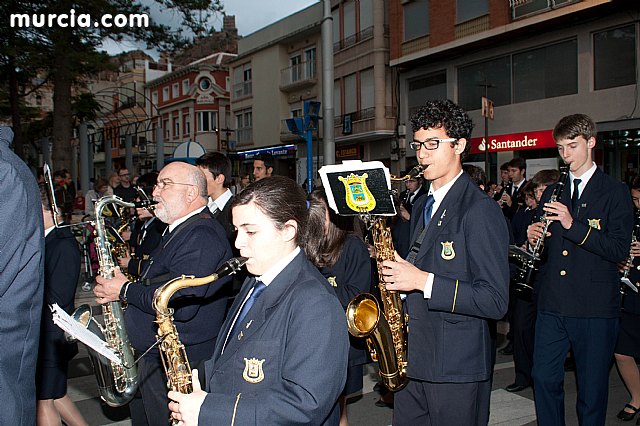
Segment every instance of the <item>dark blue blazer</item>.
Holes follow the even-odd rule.
[[[210,275],[216,271],[220,265],[231,257],[231,249],[221,226],[206,208],[197,219],[183,223],[173,230],[175,236],[160,244],[152,254],[152,261],[148,271],[144,274],[142,283],[129,286],[127,293],[128,307],[125,312],[125,323],[132,344],[137,351],[145,351],[154,343],[157,327],[155,323],[155,312],[152,304],[155,290],[169,280],[184,275],[202,277]],[[173,318],[181,341],[186,347],[188,357],[191,362],[210,358],[226,309],[225,291],[219,291],[229,280],[228,276],[211,284],[183,289],[174,294],[169,305],[174,311]],[[158,354],[155,347],[151,353]]]
[[[339,259],[333,267],[326,267],[320,268],[320,272],[328,279],[334,290],[345,312],[350,301],[355,297],[360,294],[369,292],[371,287],[371,263],[367,247],[361,239],[351,234],[346,237]],[[357,338],[349,335],[350,341],[349,362],[349,366],[354,366],[363,364],[367,362],[366,345],[365,339]]]
[[[69,314],[73,313],[75,296],[80,270],[80,254],[77,242],[69,228],[53,229],[45,239],[45,276],[44,299],[42,310],[41,332],[40,343],[39,361],[48,361],[48,365],[66,363],[70,355],[77,353],[77,344],[72,345],[66,342],[63,330],[53,323],[52,314],[49,306],[56,303]]]
[[[199,424],[208,425],[230,424],[245,425],[339,425],[339,408],[337,402],[345,384],[349,343],[344,311],[327,281],[301,252],[271,283],[259,297],[243,321],[241,334],[231,336],[222,356],[221,349],[232,322],[249,291],[248,280],[243,286],[223,325],[213,358],[205,363],[204,389],[209,392],[200,409]],[[253,383],[246,378],[259,376],[259,370],[263,378]],[[254,371],[248,371],[253,364]]]
[[[405,300],[408,316],[408,376],[414,379],[436,382],[453,382],[460,383],[486,380],[491,376],[494,350],[490,333],[489,320],[502,318],[507,310],[509,277],[508,264],[508,230],[499,206],[463,173],[455,182],[434,214],[414,263],[419,269],[435,274],[431,299],[425,299],[422,292],[411,292]],[[423,197],[415,204],[412,219],[412,242],[422,229],[423,215],[414,213],[423,211],[427,197]]]
[[[0,217],[0,332],[3,353],[0,357],[0,400],[3,406],[3,417],[9,422],[21,425],[31,425],[36,424],[35,375],[43,295],[44,238],[41,199],[35,178],[26,165],[10,148],[10,137],[0,129]]]
[[[577,211],[573,213],[574,220],[570,229],[566,230],[557,222],[553,222],[549,228],[551,236],[545,239],[543,257],[535,285],[538,302],[538,310],[571,317],[600,318],[611,318],[619,315],[620,304],[618,263],[626,259],[629,252],[634,215],[632,203],[626,186],[597,169],[581,194]],[[571,189],[568,177],[560,200],[564,205],[571,206]],[[552,185],[545,190],[538,213],[541,214],[542,207],[549,199],[556,185]]]

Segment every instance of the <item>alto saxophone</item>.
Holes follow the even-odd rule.
[[[350,301],[346,313],[349,333],[355,337],[366,338],[367,345],[372,359],[379,364],[379,374],[384,385],[391,391],[399,391],[407,385],[407,318],[403,310],[400,292],[387,290],[385,284],[382,265],[385,260],[395,261],[394,248],[390,229],[385,223],[385,217],[376,217],[370,220],[379,279],[378,287],[380,291],[382,304],[382,313],[378,302],[375,297],[367,293],[360,294]],[[424,168],[418,164],[406,176],[399,178],[392,177],[392,181],[405,181],[419,175]]]
[[[122,365],[112,362],[91,348],[87,347],[98,384],[100,397],[108,405],[114,407],[122,406],[130,401],[136,393],[138,386],[138,377],[133,350],[124,326],[124,311],[121,302],[115,301],[102,305],[102,312],[104,325],[99,324],[93,315],[91,308],[88,304],[80,305],[72,315],[75,320],[102,339],[119,355]],[[116,196],[107,196],[99,199],[95,205],[95,218],[96,248],[100,267],[99,272],[103,278],[113,278],[117,266],[114,261],[111,247],[103,217],[103,210],[109,204],[116,204],[128,207],[134,207],[136,203],[128,203]]]
[[[199,286],[211,283],[221,278],[238,272],[248,259],[240,256],[226,261],[214,274],[200,278],[192,276],[182,276],[171,280],[157,289],[154,294],[153,305],[156,315],[155,321],[158,325],[157,339],[160,343],[159,349],[164,369],[168,379],[167,385],[170,390],[188,394],[193,392],[191,369],[189,364],[184,346],[181,342],[173,320],[173,309],[167,306],[174,293],[184,288]]]

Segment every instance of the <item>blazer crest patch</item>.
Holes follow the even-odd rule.
[[[337,283],[336,278],[335,276],[330,276],[332,277],[328,277],[327,279],[329,283],[332,287],[337,287]]]
[[[601,225],[600,223],[601,219],[588,219],[588,222],[589,226],[598,230],[601,230]]]
[[[447,242],[441,242],[442,246],[441,257],[446,260],[451,260],[455,258],[455,251],[453,246],[454,242],[453,241],[449,241]]]
[[[260,382],[264,379],[263,364],[265,361],[265,359],[259,360],[256,358],[247,359],[249,358],[244,358],[245,363],[245,367],[243,373],[243,379],[250,383],[256,384]]]

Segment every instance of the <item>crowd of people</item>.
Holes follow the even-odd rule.
[[[131,232],[124,235],[130,251],[118,257],[114,276],[97,276],[93,290],[98,304],[119,302],[126,306],[124,326],[138,361],[138,390],[128,405],[133,425],[166,425],[172,419],[180,424],[294,424],[347,425],[346,397],[363,389],[363,365],[370,362],[366,342],[348,334],[345,312],[350,301],[361,293],[377,293],[379,279],[387,291],[400,292],[408,321],[406,386],[380,402],[393,406],[393,425],[487,425],[497,346],[496,322],[504,318],[510,323],[509,345],[501,350],[514,355],[515,379],[505,390],[517,393],[533,385],[538,423],[545,425],[564,425],[564,363],[571,352],[578,381],[577,413],[580,424],[604,425],[607,407],[609,370],[614,359],[631,398],[617,416],[629,422],[640,409],[640,374],[634,358],[640,355],[637,322],[640,313],[639,270],[631,260],[640,256],[640,222],[631,234],[640,204],[640,178],[629,188],[603,173],[593,161],[596,127],[590,117],[576,113],[562,118],[552,132],[566,173],[545,169],[526,179],[526,161],[517,157],[500,167],[501,183],[488,182],[482,168],[462,164],[469,150],[473,124],[467,113],[451,101],[428,101],[411,116],[412,146],[423,172],[409,178],[395,199],[398,214],[387,221],[395,254],[378,266],[367,228],[352,216],[339,216],[329,207],[328,188],[315,188],[309,195],[292,179],[274,174],[273,157],[264,154],[254,159],[253,182],[248,172],[232,183],[230,161],[223,153],[207,153],[192,164],[172,161],[161,170],[133,178],[125,167],[106,180],[97,178],[85,197],[85,213],[91,217],[96,200],[113,194],[128,202],[153,199],[155,207],[131,209]],[[10,128],[0,128],[0,171],[14,183],[0,207],[24,214],[20,229],[10,228],[5,215],[0,229],[0,333],[12,342],[0,359],[0,394],[11,415],[27,424],[87,424],[67,395],[67,364],[78,350],[51,321],[50,303],[72,313],[80,265],[79,249],[69,228],[56,226],[55,215],[69,222],[76,194],[67,171],[54,173],[54,194],[40,187],[20,160],[10,155]],[[208,285],[184,286],[170,300],[174,324],[193,373],[191,394],[167,390],[167,377],[156,335],[155,291],[174,277],[209,277],[234,256],[247,259],[239,276],[225,276]],[[630,283],[621,302],[620,277],[623,272]],[[521,273],[534,257],[533,275],[525,280]],[[20,318],[6,315],[8,303],[22,313]]]

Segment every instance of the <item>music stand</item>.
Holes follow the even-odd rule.
[[[361,215],[394,216],[396,212],[391,190],[391,182],[389,170],[379,161],[366,162],[358,161],[346,161],[341,164],[323,166],[319,171],[327,196],[329,206],[339,215],[348,216]]]

